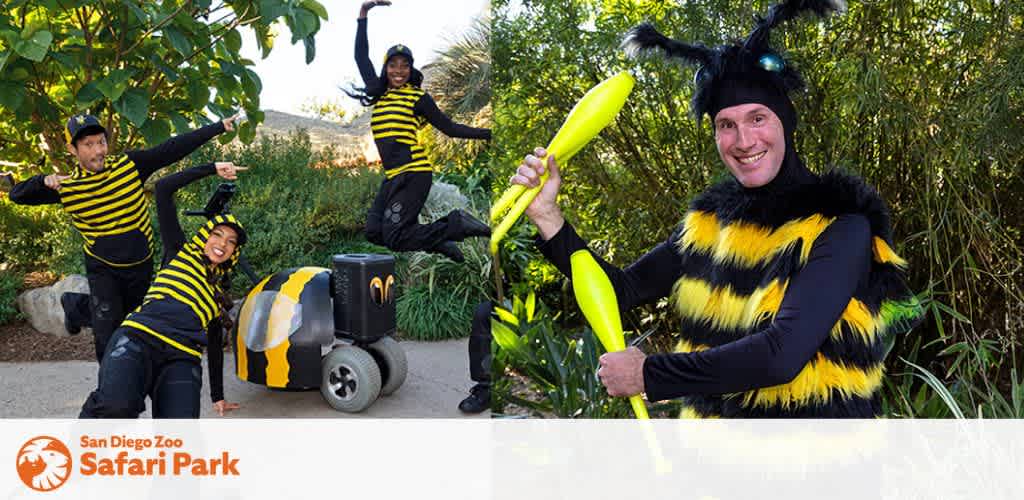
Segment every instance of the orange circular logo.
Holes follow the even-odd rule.
[[[67,447],[58,439],[47,436],[39,436],[31,439],[23,445],[18,453],[16,462],[18,474],[22,481],[30,488],[37,491],[44,492],[55,490],[64,484],[70,476],[72,464],[72,457]]]

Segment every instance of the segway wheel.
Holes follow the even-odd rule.
[[[372,356],[362,348],[351,346],[343,346],[334,349],[323,359],[321,369],[321,394],[335,410],[352,413],[361,412],[367,408],[378,398],[381,388],[381,372]]]
[[[381,395],[389,395],[396,391],[405,381],[408,371],[407,359],[403,349],[397,341],[390,337],[384,337],[367,346],[367,349],[376,361],[381,371],[383,383],[381,390]]]

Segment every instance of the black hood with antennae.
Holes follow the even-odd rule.
[[[672,39],[660,33],[649,23],[640,24],[629,31],[623,40],[623,47],[629,55],[634,56],[645,50],[659,49],[668,57],[698,67],[695,77],[695,91],[691,105],[693,113],[699,118],[706,114],[712,117],[722,108],[751,101],[751,89],[759,89],[762,94],[773,95],[775,101],[781,98],[788,102],[788,93],[804,88],[804,81],[798,71],[770,46],[770,31],[780,24],[806,13],[812,13],[822,17],[846,8],[843,0],[790,0],[772,6],[764,17],[757,17],[755,27],[746,39],[711,48],[699,43],[687,43]],[[787,126],[786,111],[780,112],[773,109]]]
[[[756,17],[754,29],[745,39],[711,48],[699,43],[687,43],[672,39],[662,34],[650,23],[639,24],[626,34],[622,46],[629,56],[635,56],[649,49],[659,49],[669,58],[698,67],[694,79],[695,91],[691,101],[691,109],[698,121],[706,114],[713,120],[721,109],[741,104],[756,103],[765,105],[777,115],[782,123],[785,135],[786,151],[779,174],[767,185],[746,191],[772,194],[811,181],[816,177],[804,166],[795,149],[794,138],[798,117],[788,93],[805,88],[804,79],[792,64],[787,63],[780,53],[770,46],[770,31],[784,22],[808,13],[824,17],[835,11],[845,10],[845,2],[841,0],[788,0],[772,6],[764,17]]]

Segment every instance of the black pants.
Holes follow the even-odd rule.
[[[145,399],[148,395],[152,402],[152,418],[198,418],[200,414],[200,393],[202,385],[201,362],[198,358],[161,342],[144,340],[138,335],[146,335],[121,327],[114,332],[100,367],[98,388],[91,393],[83,405],[79,418],[137,418],[146,408]]]
[[[493,310],[493,302],[485,301],[478,304],[474,315],[468,346],[471,378],[474,382],[488,384],[491,380],[491,362],[492,356],[491,349],[492,337],[490,321]]]
[[[90,288],[92,320],[96,358],[101,362],[111,335],[120,325],[127,315],[141,305],[153,277],[153,265],[151,259],[131,267],[113,267],[86,254],[85,259],[86,273]]]
[[[432,172],[407,172],[390,179],[384,180],[368,213],[365,232],[369,242],[384,246],[395,251],[429,251],[446,240],[461,241],[465,236],[456,218],[450,214],[429,224],[418,224],[418,216],[427,198],[432,185]]]

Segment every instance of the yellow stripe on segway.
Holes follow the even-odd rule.
[[[291,326],[291,318],[295,311],[295,305],[299,303],[300,295],[306,284],[316,275],[324,270],[319,267],[304,267],[296,270],[280,288],[271,309],[268,320],[265,345],[269,345],[276,338],[280,335],[285,337],[284,341],[270,349],[264,350],[267,358],[266,383],[267,387],[277,387],[282,388],[287,386],[290,367],[287,358],[287,353],[290,346],[287,332],[277,332],[277,328]]]
[[[261,292],[272,276],[272,275],[260,281],[248,294],[239,315],[239,321],[236,338],[236,343],[235,350],[237,357],[236,369],[239,379],[248,381],[247,346],[246,347],[245,339],[250,327],[249,323],[252,316],[256,296]]]

